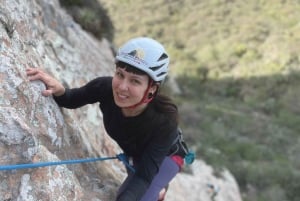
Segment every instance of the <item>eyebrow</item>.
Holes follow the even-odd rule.
[[[144,80],[145,77],[146,79],[147,75],[141,75],[131,72],[126,71],[125,69],[121,69],[121,72],[124,73],[122,74],[127,73],[127,76],[128,74],[130,78],[133,79]]]
[[[144,80],[144,75],[139,75],[132,73],[130,73],[130,77],[131,79],[134,78],[132,79]]]

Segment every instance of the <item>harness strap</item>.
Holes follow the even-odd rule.
[[[186,164],[192,164],[195,158],[195,153],[189,150],[183,138],[182,131],[179,127],[177,130],[177,132],[178,134],[174,141],[173,141],[169,155],[169,156],[178,155],[183,158]]]

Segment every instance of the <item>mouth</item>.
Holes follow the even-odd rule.
[[[129,96],[125,94],[119,93],[117,91],[116,96],[119,100],[124,100],[128,99]]]

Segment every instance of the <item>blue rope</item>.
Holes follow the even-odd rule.
[[[42,167],[59,165],[70,164],[74,164],[91,162],[108,160],[117,159],[118,159],[124,163],[128,168],[129,166],[131,170],[134,171],[133,166],[132,168],[128,162],[127,162],[125,154],[118,154],[117,156],[113,157],[108,157],[94,158],[80,159],[70,160],[51,162],[43,162],[28,164],[22,164],[8,165],[0,166],[0,171],[6,170],[10,170],[25,169]]]
[[[118,154],[117,157],[120,161],[122,161],[125,166],[134,173],[135,172],[135,168],[134,170],[133,166],[130,165],[128,161],[129,161],[127,156],[124,154]]]

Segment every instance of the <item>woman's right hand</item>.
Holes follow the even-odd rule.
[[[42,91],[42,95],[47,96],[53,95],[56,96],[60,96],[64,94],[65,93],[65,89],[63,85],[58,81],[54,78],[40,69],[36,68],[28,68],[26,69],[26,73],[29,77],[30,82],[31,81],[36,80],[40,80],[45,83],[46,87],[46,90]]]

